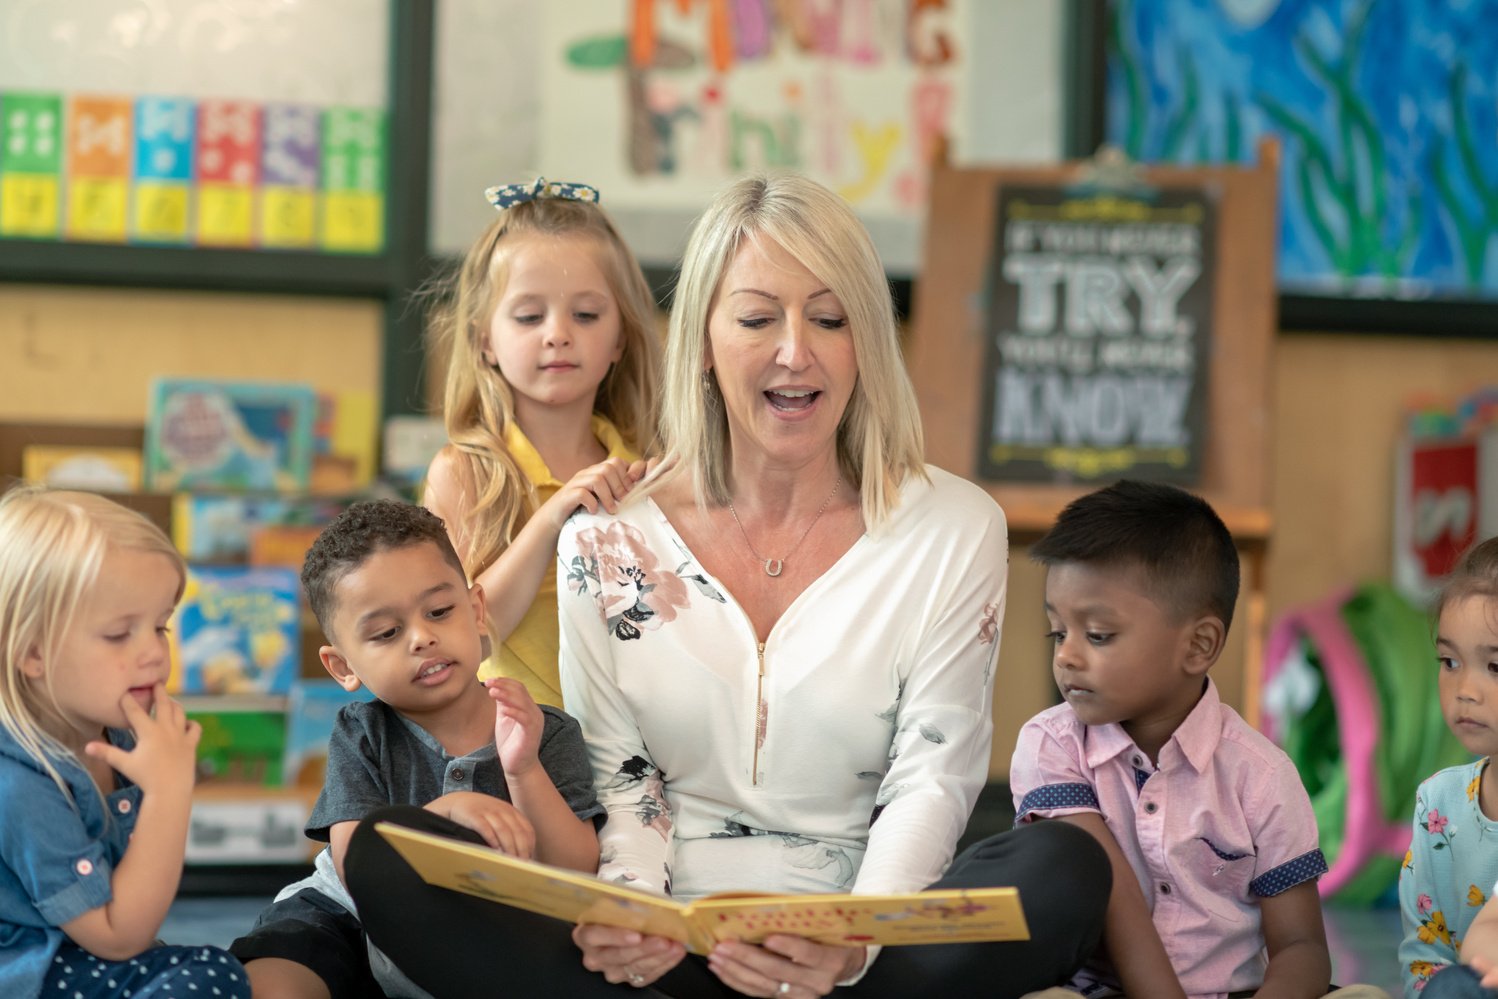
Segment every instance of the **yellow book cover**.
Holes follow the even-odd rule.
[[[135,492],[141,489],[143,464],[142,454],[137,448],[42,445],[32,444],[24,447],[22,453],[23,477],[26,481],[61,489],[77,489],[104,492]]]
[[[805,937],[824,944],[848,946],[1023,940],[1030,938],[1016,888],[936,890],[893,895],[814,894],[810,895],[718,894],[686,903],[608,882],[593,876],[507,856],[494,850],[381,822],[375,827],[427,883],[571,922],[619,926],[683,942],[692,952],[706,955],[717,940],[732,939],[753,942],[781,933]]]
[[[337,496],[352,494],[368,487],[375,476],[379,433],[379,405],[375,392],[351,390],[319,393],[318,417],[314,425],[314,450],[310,490],[315,494]]]

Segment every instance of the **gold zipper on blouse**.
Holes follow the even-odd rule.
[[[752,722],[753,757],[751,779],[752,786],[757,786],[758,780],[758,761],[761,732],[760,728],[763,715],[763,683],[765,675],[765,643],[757,642],[758,670],[756,700],[756,708]]]

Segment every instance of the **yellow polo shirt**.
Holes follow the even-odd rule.
[[[520,680],[538,703],[562,708],[559,674],[559,631],[557,605],[556,571],[545,574],[534,600],[516,628],[479,670],[480,678],[503,676]],[[519,468],[535,487],[538,505],[547,502],[564,484],[554,476],[532,444],[512,420],[506,427],[505,443]],[[594,413],[591,431],[610,456],[633,462],[640,456],[627,445],[618,431],[607,418]]]

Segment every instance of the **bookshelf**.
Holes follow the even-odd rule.
[[[430,277],[438,265],[428,251],[429,178],[431,153],[435,5],[425,0],[389,0],[383,7],[389,20],[385,106],[388,124],[383,245],[378,253],[360,255],[0,238],[0,283],[58,289],[144,289],[176,293],[226,293],[318,299],[341,298],[376,304],[380,312],[378,415],[423,413],[423,310],[409,307],[410,294]],[[228,783],[203,783],[196,791],[188,864],[192,866],[305,864],[315,852],[301,830],[320,787],[267,787]],[[21,471],[20,450],[29,443],[141,447],[144,433],[139,425],[83,426],[39,421],[0,422],[0,489]],[[171,534],[171,495],[136,491],[110,497],[141,512]],[[303,621],[302,675],[324,676],[315,654],[319,631],[309,614]],[[345,4],[355,17],[369,16],[360,6]],[[309,346],[309,358],[319,355],[316,344]],[[204,338],[222,331],[203,329]]]

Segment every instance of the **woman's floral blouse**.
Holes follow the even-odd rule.
[[[708,576],[652,500],[629,505],[616,516],[577,514],[561,535],[558,578],[563,691],[568,709],[581,722],[608,821],[602,831],[602,875],[687,899],[721,891],[884,893],[923,888],[942,873],[989,774],[992,684],[1005,596],[1007,538],[1003,513],[986,493],[965,481],[932,467],[931,482],[907,483],[899,506],[881,532],[866,535],[792,603],[760,647],[747,615],[717,580]]]
[[[1498,879],[1498,824],[1484,816],[1479,805],[1479,792],[1487,759],[1442,770],[1423,782],[1417,791],[1411,844],[1400,872],[1399,893],[1405,935],[1398,950],[1406,999],[1418,996],[1431,974],[1460,960],[1461,940]]]

